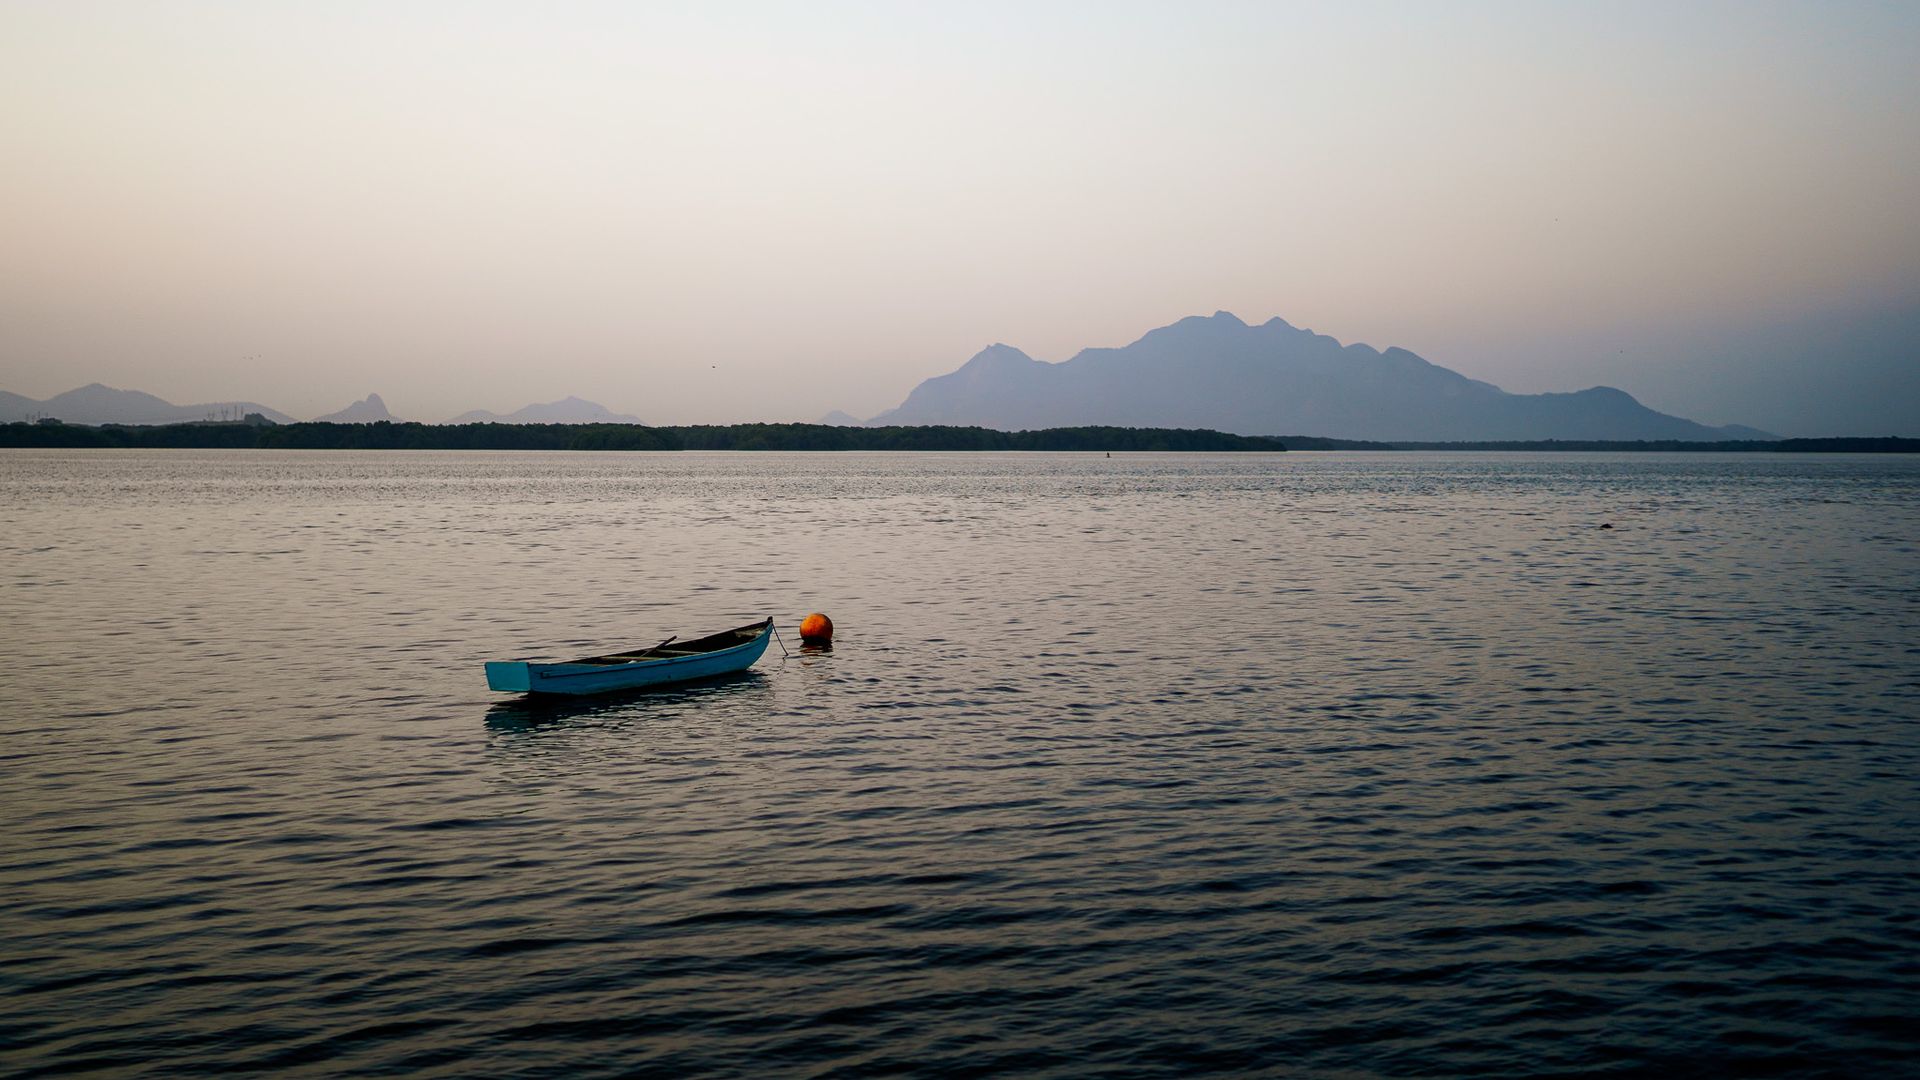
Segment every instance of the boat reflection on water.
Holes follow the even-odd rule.
[[[491,704],[484,720],[491,733],[506,735],[530,733],[574,722],[593,721],[590,726],[605,726],[606,720],[662,720],[723,706],[730,710],[746,703],[745,698],[763,698],[770,695],[771,683],[764,673],[751,670],[716,676],[705,680],[584,697],[557,695],[530,695]]]

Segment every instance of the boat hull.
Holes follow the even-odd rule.
[[[773,634],[770,619],[757,636],[735,647],[694,655],[615,664],[547,663],[500,661],[485,663],[488,685],[491,690],[535,694],[588,695],[646,688],[709,678],[745,670],[763,655]]]

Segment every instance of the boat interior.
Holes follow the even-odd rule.
[[[566,662],[576,664],[623,664],[646,660],[655,660],[706,654],[743,645],[767,631],[771,623],[771,619],[684,642],[672,637],[658,646],[582,658]]]

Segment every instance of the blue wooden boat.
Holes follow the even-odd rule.
[[[588,657],[560,663],[501,661],[485,663],[488,685],[491,690],[543,694],[583,695],[635,689],[707,678],[742,671],[761,658],[773,633],[773,618],[683,643],[673,638],[654,647]]]

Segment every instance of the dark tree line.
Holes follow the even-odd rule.
[[[1688,441],[1680,440],[1646,440],[1624,441],[1588,440],[1470,441],[1454,442],[1396,442],[1390,448],[1404,450],[1447,450],[1667,452],[1804,452],[1903,453],[1920,452],[1920,439],[1893,437],[1829,437],[1767,440]]]
[[[1920,439],[1890,437],[1723,441],[1719,442],[1554,440],[1490,442],[1375,442],[1299,436],[1248,437],[1207,430],[1088,426],[1013,432],[952,426],[847,427],[811,424],[753,424],[650,427],[624,424],[543,424],[297,423],[293,424],[201,423],[149,426],[110,425],[90,426],[42,422],[0,424],[0,447],[228,448],[426,450],[1037,451],[1184,451],[1399,450],[1784,452],[1920,453]]]
[[[35,447],[495,450],[1059,451],[1284,451],[1282,441],[1202,430],[1090,427],[1004,432],[977,427],[924,426],[864,428],[806,424],[755,424],[659,427],[621,424],[499,424],[435,425],[384,422],[364,424],[300,423],[285,425],[211,424],[202,423],[157,426],[34,424],[0,425],[0,446]]]

